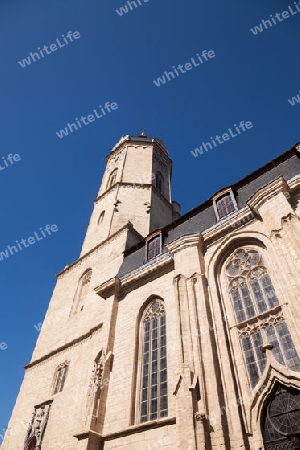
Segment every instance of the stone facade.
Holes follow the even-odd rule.
[[[122,450],[300,449],[300,359],[299,305],[300,223],[300,159],[297,145],[270,163],[180,218],[178,205],[170,199],[171,162],[164,144],[156,138],[123,136],[108,156],[106,168],[79,259],[65,268],[57,277],[57,283],[31,361],[26,367],[25,377],[1,448],[5,450]],[[167,382],[152,382],[157,363],[161,374],[166,373],[164,366],[162,330],[166,330]],[[147,325],[151,330],[152,366],[145,361]],[[142,419],[142,380],[146,377],[147,420]],[[229,194],[223,211],[217,201]],[[145,310],[153,306],[153,316],[145,318]],[[163,305],[163,313],[154,312],[158,304]],[[167,410],[163,408],[163,391],[167,402]],[[151,247],[155,254],[149,258]]]

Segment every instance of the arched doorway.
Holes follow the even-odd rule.
[[[37,441],[35,436],[33,436],[29,441],[27,445],[26,450],[35,450],[36,448],[36,443]]]
[[[262,431],[264,442],[264,446],[265,450],[300,450],[300,392],[282,385],[278,384],[270,398],[268,403],[265,408],[262,423]]]

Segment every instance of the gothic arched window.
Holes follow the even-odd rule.
[[[69,363],[63,363],[56,369],[54,377],[53,391],[53,395],[63,390],[67,374],[69,366]]]
[[[140,405],[140,423],[166,417],[168,414],[167,372],[166,331],[166,316],[163,301],[159,299],[154,299],[147,307],[142,317],[141,326],[141,364]]]
[[[93,270],[89,269],[83,275],[79,281],[78,286],[73,305],[72,312],[72,313],[76,313],[78,311],[82,311],[82,310],[84,306],[84,302],[88,293],[90,280],[91,280],[92,271]]]
[[[108,183],[107,186],[108,189],[114,185],[116,181],[117,171],[117,169],[114,169],[111,173],[109,177]]]
[[[102,223],[105,215],[105,211],[102,211],[100,215],[99,214],[98,225],[100,225]]]
[[[240,248],[232,255],[226,265],[226,272],[230,294],[236,318],[236,323],[252,389],[256,385],[266,366],[267,359],[265,352],[268,345],[272,349],[272,353],[277,362],[295,371],[300,371],[300,361],[286,323],[272,282],[260,254],[255,250],[247,248]]]
[[[33,450],[37,447],[36,446],[37,441],[35,436],[33,436],[30,440],[26,448],[26,450]]]

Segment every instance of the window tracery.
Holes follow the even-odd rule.
[[[267,450],[294,450],[300,447],[300,392],[293,389],[290,389],[280,384],[278,384],[265,409],[264,416],[262,422],[262,431],[265,448]]]
[[[66,361],[58,366],[55,372],[54,378],[53,391],[53,395],[63,390],[67,374],[69,367],[69,361]]]
[[[236,319],[236,324],[251,386],[255,387],[267,364],[267,358],[265,352],[266,348],[270,348],[275,359],[278,363],[296,371],[300,371],[300,360],[285,320],[272,282],[259,252],[249,248],[238,248],[230,258],[225,269],[230,294]]]

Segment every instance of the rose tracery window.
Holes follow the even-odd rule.
[[[264,350],[266,345],[270,345],[273,355],[277,362],[295,371],[300,371],[300,361],[287,325],[284,319],[274,287],[261,256],[255,249],[240,248],[234,252],[226,266],[226,273],[228,281],[229,290],[233,305],[242,348],[252,389],[256,385],[266,366],[267,360]]]
[[[262,430],[265,448],[267,450],[289,450],[287,449],[293,450],[299,448],[300,442],[300,392],[293,389],[290,389],[282,385],[278,384],[276,389],[266,406],[262,422]]]
[[[143,317],[141,325],[142,349],[142,362],[140,396],[140,423],[145,422],[150,420],[154,420],[168,416],[167,372],[166,334],[166,318],[164,304],[160,299],[155,299],[147,308]]]

